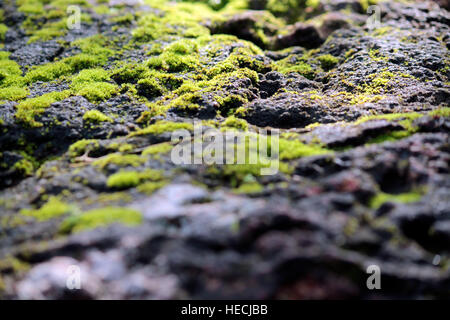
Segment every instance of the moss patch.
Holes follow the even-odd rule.
[[[104,208],[96,209],[88,211],[82,214],[74,215],[64,220],[60,227],[60,231],[63,233],[73,233],[105,226],[115,223],[119,223],[130,226],[138,225],[143,221],[141,213],[133,209],[116,207],[106,207]]]
[[[145,128],[132,133],[129,135],[130,137],[144,135],[152,134],[153,135],[157,135],[162,134],[168,132],[173,132],[179,130],[188,130],[192,131],[193,129],[193,125],[189,123],[181,123],[162,120],[156,123]]]
[[[34,217],[38,220],[43,221],[51,219],[66,214],[70,213],[74,211],[74,206],[68,204],[62,201],[57,197],[50,197],[48,201],[39,209],[25,209],[21,210],[21,214],[28,216]]]
[[[371,208],[376,209],[386,202],[396,202],[405,203],[416,202],[420,200],[422,196],[419,192],[414,192],[398,194],[394,195],[381,192],[376,195],[370,200],[369,205]]]
[[[85,122],[92,123],[111,122],[113,122],[113,119],[112,119],[101,112],[97,110],[89,110],[83,115],[83,119]]]

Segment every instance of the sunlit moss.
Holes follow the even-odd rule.
[[[142,193],[147,194],[151,194],[160,189],[166,185],[167,185],[167,181],[152,181],[141,184],[137,188],[137,190]]]
[[[48,201],[39,209],[24,209],[20,212],[24,215],[33,217],[41,221],[43,221],[57,217],[66,214],[73,212],[75,210],[73,206],[61,201],[59,197],[50,197]]]
[[[98,140],[90,139],[84,139],[76,142],[72,144],[69,148],[68,152],[71,157],[81,156],[82,155],[99,147],[99,143]]]
[[[54,92],[48,93],[38,97],[32,98],[27,99],[21,102],[16,106],[17,110],[15,116],[17,120],[22,122],[32,127],[39,127],[43,124],[35,120],[35,116],[40,114],[53,103],[64,99],[70,96],[71,92],[68,90],[60,92]]]
[[[322,55],[318,57],[317,58],[321,64],[322,68],[325,70],[329,70],[335,66],[339,61],[339,59],[329,54],[325,54],[327,55]]]
[[[0,88],[0,100],[4,100],[15,101],[20,100],[26,97],[29,93],[28,89],[15,86],[11,86],[13,87]]]
[[[102,101],[108,99],[118,92],[118,87],[113,84],[105,82],[90,82],[78,90],[75,94],[83,96],[88,100],[92,102],[97,102]]]
[[[4,24],[0,23],[0,41],[4,41],[5,39],[6,33],[8,29],[8,27]]]
[[[234,193],[241,194],[249,194],[258,193],[262,191],[264,189],[262,185],[256,182],[252,182],[254,183],[245,183],[234,189],[233,190]]]
[[[138,185],[140,181],[140,177],[138,172],[130,171],[121,171],[110,176],[107,181],[107,185],[109,188],[124,189],[136,186]]]
[[[31,176],[32,175],[34,170],[34,166],[32,162],[26,159],[23,159],[18,161],[14,164],[13,169],[20,171],[23,175],[27,176]]]
[[[281,160],[288,160],[297,158],[317,155],[331,153],[332,151],[317,145],[308,145],[303,143],[298,140],[290,140],[281,138],[279,141],[279,156]]]
[[[93,162],[93,165],[99,167],[101,170],[110,164],[113,164],[118,166],[125,167],[129,166],[133,167],[137,167],[142,164],[145,163],[146,159],[141,157],[137,155],[123,155],[115,153],[116,154],[110,154],[97,160]]]
[[[151,134],[156,135],[168,132],[171,132],[184,129],[185,130],[193,130],[193,125],[189,123],[182,123],[167,121],[163,120],[156,123],[145,128],[132,133],[129,135],[130,137]]]
[[[288,57],[279,61],[277,61],[276,66],[276,70],[284,74],[293,73],[298,73],[303,76],[309,79],[311,79],[314,77],[315,73],[311,65],[301,60],[296,60],[298,59],[294,56],[288,56]]]
[[[86,230],[93,229],[109,225],[114,223],[118,223],[130,226],[135,226],[141,224],[142,220],[142,214],[135,210],[127,208],[115,207],[104,207],[106,208],[94,209],[81,214],[77,214],[67,218],[63,222],[60,227],[60,231],[63,233],[74,233]]]
[[[96,123],[105,122],[113,122],[113,119],[107,116],[101,112],[97,110],[88,110],[83,116],[83,120],[86,122]]]
[[[146,148],[142,153],[142,155],[150,155],[155,156],[166,153],[170,152],[172,150],[173,146],[171,143],[167,142],[163,142],[155,145],[152,145]]]
[[[237,118],[234,116],[230,116],[225,119],[225,120],[221,125],[224,129],[228,128],[232,128],[239,129],[245,131],[248,129],[248,124],[245,120]]]
[[[420,200],[422,196],[419,192],[414,192],[398,194],[389,194],[382,192],[380,192],[374,196],[370,201],[369,206],[372,208],[376,209],[386,202],[396,202],[405,203],[416,202]]]

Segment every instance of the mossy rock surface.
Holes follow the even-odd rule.
[[[449,175],[450,91],[450,16],[443,1],[425,1],[251,0],[193,1],[18,0],[0,2],[0,299],[68,299],[72,298],[113,299],[297,299],[450,298],[448,288],[450,273]],[[76,264],[82,265],[93,286],[83,286],[80,296],[61,287],[54,271]],[[380,265],[383,291],[366,291],[367,264]],[[237,142],[232,150],[207,148],[216,134]],[[376,4],[383,14],[379,25],[373,26],[366,9]],[[179,164],[175,159],[186,151],[191,155],[192,164]],[[259,150],[264,146],[278,159],[263,158]],[[222,163],[211,161],[226,156],[239,163]],[[186,150],[179,137],[187,137],[192,144]],[[278,145],[269,138],[278,132],[280,137]]]

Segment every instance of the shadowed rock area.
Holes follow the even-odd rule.
[[[450,17],[448,1],[319,0],[315,1],[253,0],[192,1],[130,0],[3,0],[0,9],[0,299],[399,299],[450,298],[450,104]],[[261,162],[240,164],[191,163],[175,164],[172,153],[182,145],[171,137],[180,130],[192,135],[192,142],[206,147],[209,139],[193,135],[201,122],[204,131],[251,135],[262,142],[279,133],[276,173],[267,176],[261,173],[269,166]],[[381,272],[381,290],[369,290],[366,285],[370,265],[377,265]],[[82,277],[81,290],[67,289],[68,269],[79,266]],[[243,142],[235,150],[252,156],[257,152]],[[380,21],[374,22],[368,6],[378,6]],[[67,9],[75,4],[81,9],[79,18]],[[206,156],[193,147],[194,157]]]

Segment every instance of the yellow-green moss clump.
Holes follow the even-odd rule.
[[[107,181],[107,185],[109,188],[124,189],[125,189],[137,186],[140,182],[140,176],[138,172],[130,171],[121,171],[110,176]]]
[[[83,70],[76,76],[72,80],[71,89],[74,89],[75,94],[83,96],[87,99],[92,102],[102,101],[109,98],[118,91],[118,87],[115,85],[105,81],[110,81],[111,79],[107,72],[105,70],[98,68],[94,69],[89,69]]]
[[[383,204],[387,202],[393,202],[408,203],[420,201],[420,200],[422,196],[419,192],[414,192],[398,194],[389,194],[382,192],[380,192],[374,196],[370,201],[369,206],[372,208],[377,209]]]
[[[29,93],[28,89],[15,86],[10,86],[12,87],[0,88],[0,100],[18,101],[26,97]]]
[[[332,151],[317,145],[312,144],[308,145],[303,143],[298,140],[290,140],[281,138],[279,141],[279,156],[281,160],[289,160],[304,157],[331,153]]]
[[[309,79],[313,79],[315,75],[315,72],[311,65],[302,59],[298,59],[295,55],[291,55],[279,61],[275,65],[275,69],[280,72],[284,74],[293,73],[298,73],[303,76]]]
[[[146,148],[142,153],[142,155],[150,155],[156,158],[158,158],[159,155],[167,153],[171,151],[173,147],[173,145],[169,142],[165,142],[153,145],[152,145]]]
[[[245,120],[237,118],[234,116],[228,116],[225,121],[221,124],[222,128],[226,129],[229,128],[233,128],[238,129],[244,131],[248,130],[248,124]]]
[[[101,112],[97,110],[89,110],[83,115],[83,119],[85,122],[92,123],[109,122],[113,122],[113,119],[107,116]]]
[[[21,159],[23,160],[20,160],[14,164],[13,169],[20,171],[23,175],[27,176],[31,176],[32,175],[34,170],[34,166],[32,162],[26,159]]]
[[[17,120],[32,127],[41,127],[43,124],[35,120],[35,116],[39,115],[45,111],[51,104],[55,102],[60,101],[70,96],[70,90],[66,90],[61,92],[55,92],[47,93],[41,96],[27,99],[21,102],[16,106],[17,110],[15,116]]]
[[[96,149],[100,146],[98,140],[92,139],[82,139],[72,144],[69,148],[68,152],[70,157],[77,157]]]
[[[147,181],[159,181],[163,179],[163,174],[159,171],[150,169],[146,169],[148,170],[142,172],[130,171],[120,171],[110,176],[107,181],[107,186],[110,188],[121,189],[125,189],[137,186],[142,182]]]
[[[252,182],[250,183],[244,183],[237,188],[233,189],[233,192],[239,194],[252,194],[261,192],[264,189],[262,185],[256,182]]]
[[[93,165],[98,167],[102,169],[106,167],[111,164],[112,164],[123,167],[131,166],[132,167],[137,167],[142,164],[146,162],[146,159],[142,157],[137,155],[128,154],[124,155],[115,153],[114,154],[110,154],[97,160],[93,162]]]
[[[70,15],[75,12],[68,10],[70,5],[77,5],[86,8],[90,7],[89,3],[85,0],[50,0],[46,1],[36,0],[20,0],[16,2],[19,6],[18,11],[25,13],[27,17],[21,26],[26,32],[29,37],[29,43],[37,41],[46,41],[58,37],[63,36],[68,32],[69,28],[68,24]],[[90,16],[84,13],[81,13],[81,21],[86,23],[91,21]]]
[[[317,58],[321,64],[322,68],[327,71],[328,70],[332,69],[339,61],[339,59],[329,54],[325,54],[327,55],[322,55]]]
[[[162,54],[158,56],[150,58],[147,62],[147,67],[158,70],[163,70],[167,72],[175,72],[190,71],[195,69],[199,64],[198,51],[198,47],[197,43],[192,40],[181,40],[172,44],[163,50]]]
[[[142,184],[137,187],[137,190],[142,193],[147,194],[151,194],[163,187],[169,182],[165,181],[151,181]]]
[[[74,207],[62,201],[61,201],[59,197],[50,197],[48,201],[39,209],[25,209],[21,210],[21,214],[28,216],[34,217],[38,220],[43,221],[64,215],[74,211]]]
[[[25,83],[22,76],[22,72],[20,67],[15,61],[9,60],[10,52],[4,52],[0,51],[0,100],[6,100],[17,101],[24,98],[29,94],[28,90],[24,87]]]
[[[5,24],[1,24],[0,22],[0,41],[4,41],[5,40],[5,36],[8,29],[8,28]]]
[[[156,123],[145,128],[132,133],[129,135],[130,137],[144,135],[152,134],[153,135],[157,135],[162,134],[166,132],[173,132],[179,130],[188,130],[192,131],[193,129],[193,125],[189,123],[181,123],[162,120]]]
[[[63,233],[74,233],[90,229],[106,226],[114,223],[118,223],[130,226],[135,226],[141,224],[142,220],[142,214],[135,210],[127,208],[115,207],[106,207],[103,208],[91,210],[84,213],[71,216],[64,220],[60,227],[60,231]]]

